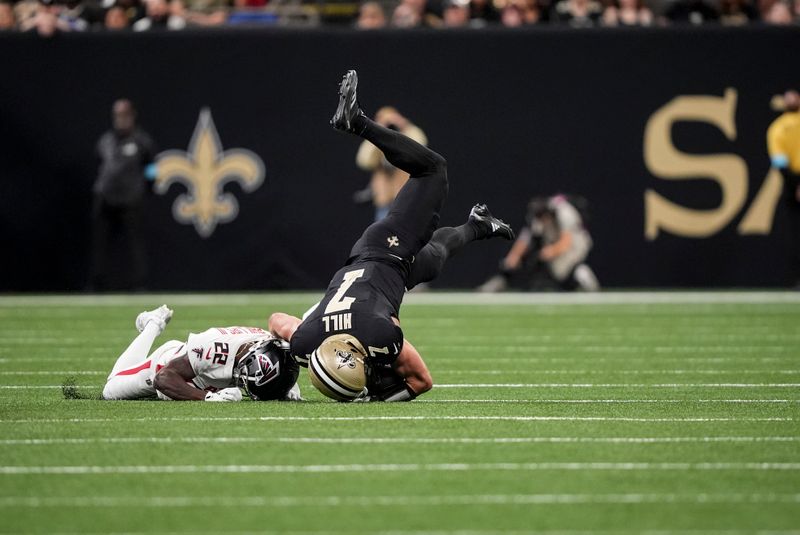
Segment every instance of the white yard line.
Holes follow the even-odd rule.
[[[439,351],[472,353],[476,352],[492,354],[499,353],[554,353],[572,352],[603,353],[607,352],[618,353],[668,353],[685,352],[689,353],[704,352],[739,353],[747,354],[747,359],[754,358],[749,354],[773,351],[798,353],[797,345],[713,345],[669,346],[654,345],[644,346],[632,346],[624,344],[605,345],[583,344],[574,346],[530,344],[523,345],[511,344],[496,345],[470,344],[444,344],[432,346],[425,344],[419,344],[420,349],[435,349]],[[696,359],[711,359],[724,361],[734,359],[734,357],[719,356],[717,357],[700,357]],[[460,357],[447,357],[452,359],[470,358],[484,359],[486,355],[472,356],[468,355]],[[546,357],[541,361],[565,360],[573,357]],[[626,355],[618,357],[628,360],[638,358]],[[667,357],[682,360],[689,360],[685,357]],[[526,360],[534,360],[540,357],[526,357]],[[746,357],[736,357],[735,360],[740,360]],[[607,356],[598,358],[612,358]]]
[[[373,531],[372,535],[800,535],[800,530],[666,530],[662,529],[656,530],[535,530],[465,530],[457,529],[455,530],[407,530]],[[353,529],[345,531],[326,530],[318,531],[268,531],[225,531],[225,535],[352,535]],[[149,535],[153,532],[129,532],[108,532],[104,535]],[[50,535],[84,535],[84,532],[55,532]],[[186,535],[186,532],[160,532],[163,535]],[[198,531],[195,528],[194,533],[212,533],[216,535],[217,531],[208,532]]]
[[[551,530],[540,530],[530,529],[522,531],[518,530],[494,530],[456,529],[454,530],[407,530],[373,531],[371,535],[800,535],[800,530],[678,530],[670,529],[648,530],[563,530],[559,529]],[[323,531],[231,531],[225,530],[226,535],[351,535],[354,531],[337,531],[327,529]],[[150,531],[145,532],[127,531],[121,532],[111,531],[104,535],[151,535]],[[84,535],[84,532],[55,532],[50,535]],[[185,531],[178,532],[158,531],[163,535],[186,535]],[[215,531],[207,532],[194,530],[193,533],[219,533]]]
[[[89,375],[94,376],[98,375],[107,376],[111,370],[101,371],[92,370],[88,371],[65,370],[49,371],[36,370],[38,371],[0,371],[0,376],[43,376],[66,375]]]
[[[666,291],[658,292],[547,293],[512,293],[486,294],[466,292],[446,292],[412,293],[405,296],[404,303],[410,305],[470,305],[474,306],[499,305],[553,305],[680,304],[800,304],[800,293],[789,291],[758,291],[742,292],[736,291],[704,292]],[[292,293],[233,294],[165,294],[113,295],[53,295],[31,296],[27,295],[0,297],[0,307],[30,307],[53,306],[85,307],[100,306],[153,306],[158,303],[167,303],[174,306],[193,306],[222,305],[229,306],[257,305],[271,306],[288,304],[301,305],[311,304],[321,297],[321,292]]]
[[[791,404],[800,403],[800,399],[417,399],[414,403],[456,403],[460,404],[483,403],[530,404],[657,404],[698,403],[707,404],[711,403],[734,404]],[[0,388],[62,388],[59,386],[43,386],[39,387],[33,386],[0,386]]]
[[[793,417],[676,417],[672,418],[620,417],[589,416],[585,417],[571,416],[316,416],[255,416],[251,417],[150,417],[128,418],[124,417],[108,418],[25,419],[0,419],[0,423],[14,424],[29,423],[86,423],[125,422],[226,422],[259,421],[263,422],[320,421],[346,422],[355,421],[384,421],[389,422],[406,421],[486,421],[545,422],[577,421],[582,422],[627,422],[650,423],[694,423],[717,422],[795,422]]]
[[[654,384],[642,383],[458,383],[456,384],[434,384],[434,388],[794,388],[800,386],[800,383],[658,383]]]
[[[60,389],[64,387],[61,385],[0,385],[0,389]]]
[[[800,494],[767,494],[721,493],[717,494],[545,494],[421,495],[367,496],[198,496],[139,496],[31,497],[0,497],[0,508],[24,507],[31,508],[56,507],[100,507],[151,508],[200,507],[214,508],[221,507],[342,507],[379,506],[383,507],[489,505],[561,505],[584,504],[652,504],[675,503],[708,504],[759,503],[775,503],[794,504],[800,502]]]
[[[272,473],[352,473],[375,472],[459,472],[482,471],[795,471],[800,470],[800,463],[733,462],[729,463],[706,463],[564,462],[542,462],[538,463],[422,463],[400,464],[341,464],[319,465],[128,465],[108,466],[90,465],[68,466],[0,466],[0,475],[85,475],[140,474],[253,473],[265,474]]]
[[[666,404],[689,403],[712,403],[735,404],[759,403],[770,404],[787,404],[800,403],[800,399],[674,399],[417,399],[414,403],[459,403],[463,404],[478,403],[501,403],[524,404]]]
[[[440,384],[436,383],[434,388],[548,388],[793,388],[800,387],[800,383],[658,383],[654,384],[642,383],[462,383]],[[62,388],[62,385],[0,385],[0,389],[53,389]]]
[[[457,530],[407,530],[373,531],[372,535],[800,535],[800,530],[663,530],[544,530],[471,530],[455,529]],[[345,531],[326,530],[318,531],[295,531],[291,530],[250,532],[246,531],[225,531],[225,535],[352,535],[353,529]],[[108,532],[104,535],[149,535],[153,532]],[[84,532],[55,532],[50,535],[84,535]],[[186,532],[164,532],[160,531],[161,535],[186,535]],[[208,533],[216,535],[217,531],[206,532],[194,530],[193,533]]]
[[[638,375],[768,375],[772,374],[781,375],[800,375],[800,370],[773,370],[769,369],[757,370],[750,369],[744,370],[710,370],[706,369],[702,370],[681,369],[665,370],[597,370],[577,369],[571,370],[567,369],[553,370],[522,369],[518,365],[512,369],[504,370],[462,370],[434,369],[432,373],[444,375],[517,375],[521,374],[542,375]],[[30,372],[7,372],[11,374],[25,374]],[[49,372],[32,372],[38,374],[44,375]]]
[[[559,334],[527,334],[507,335],[505,340],[508,345],[496,345],[489,349],[473,349],[495,340],[492,336],[471,334],[446,334],[434,332],[440,342],[434,346],[420,343],[420,349],[432,349],[466,353],[472,352],[491,353],[555,353],[572,352],[601,353],[605,352],[624,353],[639,352],[660,353],[741,353],[786,352],[797,353],[797,345],[800,335],[790,334],[775,334],[768,337],[771,344],[751,345],[755,339],[764,338],[747,333],[734,335],[692,336],[687,337],[696,341],[695,345],[674,346],[654,345],[646,347],[628,346],[623,343],[630,339],[630,335],[609,336],[596,333],[589,335],[574,336]],[[13,336],[0,334],[0,338],[4,343],[17,345],[34,344],[56,353],[77,352],[79,359],[86,348],[87,340],[68,336],[44,334],[25,336]],[[122,335],[117,336],[121,339],[132,339],[133,335],[127,331]],[[113,354],[118,347],[109,347],[105,351]],[[598,346],[597,342],[604,342],[611,345]],[[785,341],[785,344],[775,344],[776,341]],[[415,334],[419,335],[420,330],[414,330]],[[558,346],[551,342],[562,342]],[[447,332],[458,332],[456,329]]]
[[[95,295],[70,294],[54,295],[23,295],[0,297],[0,307],[41,307],[45,306],[62,307],[136,306],[150,308],[165,302],[172,306],[206,306],[215,305],[219,306],[282,305],[309,305],[319,300],[322,295],[318,292],[292,292],[290,293],[202,294],[117,294]]]
[[[583,363],[581,365],[603,363],[617,363],[621,361],[627,364],[636,363],[652,363],[656,360],[660,363],[673,362],[683,365],[690,363],[716,364],[741,362],[749,364],[758,363],[775,363],[794,364],[800,356],[800,352],[794,347],[787,347],[787,354],[779,357],[761,357],[751,356],[729,357],[691,357],[654,355],[647,357],[633,357],[624,355],[599,357],[588,355],[578,355],[559,357],[536,357],[520,354],[514,357],[495,356],[499,353],[508,353],[505,346],[497,346],[487,355],[437,356],[443,350],[439,346],[428,348],[426,352],[437,352],[428,359],[434,364],[455,363],[463,365],[465,362],[489,364],[513,364],[515,371],[521,364],[525,365],[543,363]],[[48,355],[48,362],[61,361],[99,362],[111,365],[114,359],[107,356],[86,356],[78,354],[83,352],[83,348],[75,348],[76,354]],[[0,358],[0,363],[25,363],[32,362],[41,363],[42,359],[38,357],[15,356],[7,358]],[[584,348],[561,348],[553,348],[553,352],[582,353]],[[112,356],[119,348],[105,352]],[[768,352],[763,348],[759,348],[759,353]],[[730,352],[736,352],[737,348],[731,348]],[[618,353],[613,348],[607,351]],[[643,352],[654,352],[652,348]],[[532,346],[532,351],[540,352]],[[418,346],[422,352],[424,346]],[[0,338],[3,343],[7,340]]]
[[[655,375],[766,375],[774,374],[779,375],[800,375],[800,370],[787,369],[779,370],[770,369],[722,370],[711,370],[707,369],[695,370],[688,369],[646,370],[609,370],[567,369],[552,370],[522,369],[517,366],[506,370],[462,370],[434,369],[433,373],[443,375],[517,375],[521,374],[542,375]],[[16,371],[0,371],[0,376],[49,376],[72,375],[103,376],[108,375],[109,370],[20,370]]]
[[[763,291],[743,292],[692,292],[663,291],[659,292],[610,292],[588,293],[508,293],[492,294],[470,293],[410,293],[404,299],[404,303],[420,305],[599,305],[624,304],[715,304],[800,303],[800,293],[789,291],[767,292]]]
[[[700,436],[698,437],[496,437],[486,438],[452,437],[421,438],[415,437],[361,437],[339,438],[309,437],[96,437],[74,438],[24,439],[12,439],[0,440],[0,446],[30,446],[108,444],[208,444],[269,443],[304,444],[487,444],[657,444],[692,443],[789,443],[800,442],[800,436]]]
[[[576,334],[550,329],[544,329],[521,333],[504,333],[504,341],[511,344],[524,345],[539,345],[556,343],[562,346],[571,345],[625,344],[629,342],[634,334],[611,334],[596,330],[583,334]],[[679,347],[692,347],[696,344],[702,347],[726,347],[735,346],[740,343],[745,344],[761,343],[781,346],[789,344],[776,344],[776,342],[795,342],[800,339],[800,334],[790,333],[775,333],[768,335],[759,335],[749,332],[746,327],[739,327],[736,333],[713,333],[704,334],[684,331],[684,340],[689,339],[693,345]],[[436,336],[440,344],[447,345],[469,343],[487,344],[496,341],[496,336],[450,329],[443,331],[439,329],[420,329],[431,336]],[[646,337],[654,342],[674,341],[676,337],[653,332],[635,334],[639,337]]]

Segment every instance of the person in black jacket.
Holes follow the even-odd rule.
[[[101,161],[97,178],[93,187],[93,245],[90,289],[100,291],[108,288],[113,279],[114,285],[137,289],[144,288],[147,271],[147,264],[141,225],[141,210],[147,186],[147,173],[151,170],[156,151],[154,143],[150,136],[136,125],[136,110],[128,99],[120,99],[114,102],[112,109],[113,128],[102,135],[97,143],[97,153]],[[124,267],[123,272],[110,277],[111,262],[110,245],[119,238],[123,238],[130,256],[129,261],[113,263]]]

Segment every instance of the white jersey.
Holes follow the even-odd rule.
[[[563,281],[568,277],[575,267],[584,261],[593,245],[589,232],[584,228],[583,221],[578,210],[562,195],[557,195],[548,199],[548,206],[554,212],[555,222],[544,224],[536,218],[531,224],[530,231],[534,236],[541,236],[544,245],[549,245],[558,241],[563,232],[570,232],[572,239],[569,248],[559,256],[549,261],[548,265],[552,274],[556,280]]]
[[[192,380],[198,388],[205,390],[216,390],[236,386],[236,382],[233,377],[233,370],[235,358],[243,345],[253,342],[257,342],[275,338],[271,334],[263,329],[255,327],[235,327],[213,328],[198,334],[190,333],[186,345],[186,351],[192,368],[197,376]]]
[[[223,328],[212,328],[197,334],[191,333],[186,342],[171,340],[164,343],[139,362],[133,360],[123,367],[115,366],[107,380],[103,392],[103,399],[143,399],[155,396],[164,400],[170,399],[154,387],[156,374],[173,360],[187,356],[191,366],[196,375],[189,383],[201,390],[214,392],[221,389],[237,386],[233,376],[236,357],[245,344],[274,339],[272,335],[263,329],[255,327],[227,327]]]

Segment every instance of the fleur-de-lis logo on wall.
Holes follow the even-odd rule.
[[[187,192],[178,196],[173,205],[173,216],[179,223],[193,224],[200,237],[207,238],[212,234],[219,223],[226,223],[235,219],[239,209],[235,195],[223,191],[224,184],[234,181],[239,183],[244,191],[249,193],[255,190],[263,183],[265,172],[263,161],[252,151],[240,148],[224,151],[209,109],[204,107],[201,111],[187,151],[171,150],[160,153],[157,158],[157,176],[155,184],[155,193],[164,194],[174,182],[186,186]]]

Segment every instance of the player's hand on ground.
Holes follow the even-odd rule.
[[[208,392],[205,397],[205,401],[220,402],[237,402],[242,400],[242,395],[240,389],[235,387],[231,387],[220,390],[216,392]]]
[[[295,385],[289,390],[284,398],[285,401],[303,401],[300,390],[299,386],[296,382]]]

